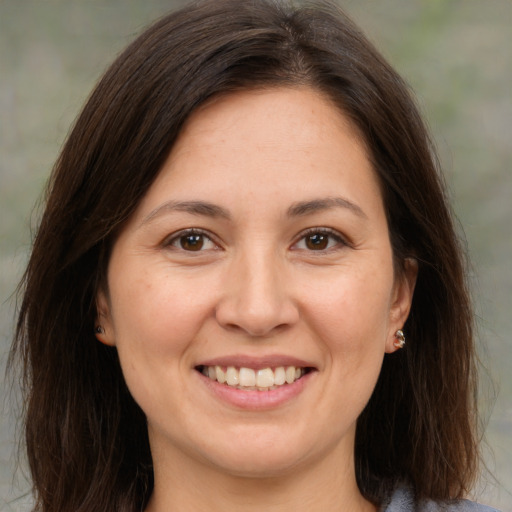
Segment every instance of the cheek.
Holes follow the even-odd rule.
[[[164,353],[179,351],[193,336],[210,307],[211,299],[205,292],[205,287],[198,291],[196,284],[186,279],[179,279],[164,272],[158,272],[141,271],[136,278],[115,283],[111,295],[118,298],[112,305],[112,316],[118,345],[128,343],[141,345],[140,349],[158,351]]]
[[[308,304],[307,313],[310,325],[322,343],[334,372],[342,387],[367,394],[377,379],[384,355],[389,326],[390,298],[393,277],[373,272],[360,273],[353,271],[342,272],[321,286],[310,287],[308,291]]]
[[[169,402],[166,396],[171,385],[178,397],[185,391],[178,392],[183,380],[180,376],[186,375],[190,368],[190,350],[197,333],[208,314],[210,304],[207,294],[195,293],[195,289],[185,280],[180,280],[163,271],[159,272],[154,267],[148,271],[137,269],[137,275],[130,269],[125,268],[123,273],[117,273],[115,277],[131,275],[132,279],[114,279],[110,282],[112,302],[112,321],[116,344],[124,377],[132,396],[148,416],[155,417],[161,404]],[[174,407],[174,401],[167,406]]]
[[[390,314],[390,302],[392,286],[392,276],[387,276],[377,272],[359,273],[354,269],[344,269],[323,282],[319,281],[316,286],[308,286],[304,301],[308,304],[309,313],[318,327],[328,331],[342,342],[351,344],[351,339],[355,342],[371,332],[385,336]]]

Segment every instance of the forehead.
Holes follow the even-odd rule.
[[[222,130],[242,128],[238,135],[252,145],[263,141],[261,127],[265,126],[268,139],[273,139],[276,144],[288,141],[297,148],[308,148],[313,140],[311,136],[329,137],[335,129],[342,130],[353,138],[354,143],[364,147],[364,139],[357,128],[334,102],[324,94],[310,87],[277,87],[273,88],[244,90],[215,96],[193,112],[186,122],[171,153],[176,154],[181,148],[183,139],[187,139],[187,143],[191,143],[191,137],[201,137],[201,144],[210,141],[216,144],[223,140]],[[292,132],[290,124],[294,124]]]
[[[191,195],[220,197],[226,202],[243,192],[248,198],[263,194],[276,200],[292,200],[294,196],[324,197],[341,188],[356,199],[369,191],[375,196],[377,180],[369,159],[364,142],[352,122],[325,96],[310,88],[278,88],[274,89],[242,91],[214,98],[190,116],[155,182],[148,192],[152,203],[166,200],[169,194],[189,200]]]

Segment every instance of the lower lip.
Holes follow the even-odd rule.
[[[237,408],[249,410],[261,410],[277,408],[284,405],[294,399],[302,392],[316,372],[311,371],[292,383],[280,386],[275,389],[266,391],[250,390],[243,390],[223,384],[209,378],[198,372],[196,372],[198,376],[212,394],[219,400]]]

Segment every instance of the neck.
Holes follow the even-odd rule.
[[[356,483],[353,456],[347,458],[333,450],[332,454],[306,467],[290,469],[286,474],[274,475],[270,477],[251,477],[228,474],[208,465],[191,464],[189,457],[173,457],[168,465],[158,457],[155,466],[155,482],[154,491],[146,512],[194,512],[198,510],[208,510],[212,512],[254,512],[264,510],[268,512],[292,511],[297,512],[337,512],[376,512],[377,508],[361,496]]]

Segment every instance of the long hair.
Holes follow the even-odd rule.
[[[21,360],[26,407],[25,417],[26,443],[38,511],[143,510],[152,491],[153,476],[145,416],[130,395],[124,382],[115,348],[100,344],[94,336],[95,298],[99,287],[105,285],[109,255],[114,239],[156,177],[189,115],[211,97],[245,89],[280,87],[310,87],[328,96],[357,128],[366,145],[382,191],[397,272],[403,271],[405,258],[415,257],[420,268],[410,315],[406,324],[407,348],[396,354],[386,355],[376,389],[357,423],[355,455],[357,481],[363,496],[379,504],[396,484],[404,481],[413,486],[418,498],[448,499],[465,495],[474,480],[478,456],[475,432],[475,370],[472,334],[472,315],[464,274],[463,255],[457,239],[432,144],[407,86],[343,12],[326,2],[298,7],[266,0],[212,0],[194,3],[159,20],[134,41],[112,64],[93,92],[77,120],[54,167],[45,196],[46,205],[20,289],[21,301],[16,334],[11,353],[11,365]]]

